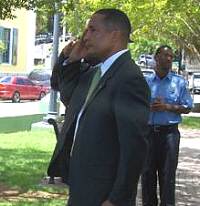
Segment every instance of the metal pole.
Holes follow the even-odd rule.
[[[57,10],[57,2],[55,5],[56,11],[54,15],[54,20],[53,37],[53,52],[51,62],[51,68],[53,71],[53,68],[58,56],[59,36],[59,28],[60,14]],[[46,121],[50,118],[56,118],[58,115],[58,110],[57,95],[57,91],[51,89],[50,91],[50,95],[49,110],[47,116],[42,119],[45,121]]]

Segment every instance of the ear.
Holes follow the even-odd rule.
[[[111,39],[115,42],[119,40],[119,38],[120,32],[116,30],[114,30],[113,32],[112,30]]]

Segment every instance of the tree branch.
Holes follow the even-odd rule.
[[[200,39],[200,38],[196,33],[184,19],[180,17],[175,17],[178,19],[182,21],[190,31],[193,35],[199,39]]]

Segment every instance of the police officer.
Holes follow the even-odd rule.
[[[146,79],[151,90],[151,110],[149,120],[148,122],[150,129],[148,137],[148,152],[142,176],[142,192],[143,206],[158,206],[157,189],[157,179],[159,183],[160,199],[160,206],[175,206],[175,177],[178,160],[179,148],[180,134],[178,128],[178,124],[181,123],[181,113],[188,114],[193,106],[193,101],[186,87],[186,82],[183,77],[177,75],[171,72],[173,57],[173,52],[170,46],[160,46],[155,53],[156,67],[156,72],[146,78]]]

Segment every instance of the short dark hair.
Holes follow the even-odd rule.
[[[154,57],[155,58],[161,53],[164,48],[168,48],[169,49],[173,52],[172,48],[170,46],[166,45],[163,45],[159,47],[156,51]]]
[[[122,11],[117,9],[109,8],[107,9],[101,9],[95,12],[94,14],[99,14],[104,15],[105,24],[110,31],[116,30],[120,30],[126,40],[129,41],[131,32],[131,24],[129,19],[127,15]]]

